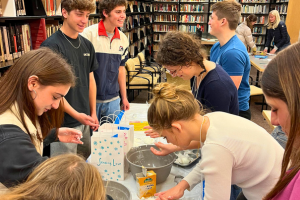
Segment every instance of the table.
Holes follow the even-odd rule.
[[[125,114],[121,120],[121,124],[129,124],[129,121],[147,121],[147,112],[149,104],[130,103],[130,110],[125,112]],[[198,162],[194,162],[193,164],[188,167],[181,167],[175,164],[172,167],[170,174],[165,182],[157,185],[156,190],[158,192],[165,191],[175,186],[176,184],[174,181],[176,175],[187,176],[193,168]],[[137,188],[136,183],[131,173],[125,173],[125,177],[124,181],[118,181],[129,189],[131,193],[132,200],[140,200],[137,195]],[[137,145],[135,140],[135,146],[143,145],[145,141],[145,144],[153,143],[158,141],[167,143],[163,138],[148,139],[151,137],[145,136],[144,131],[135,131],[134,134],[135,139],[140,139],[139,140]],[[185,200],[198,200],[202,190],[202,183],[200,183],[191,191],[185,191],[184,196],[180,199]]]
[[[252,55],[248,57],[250,57],[250,59],[251,65],[257,69],[256,84],[256,86],[258,86],[259,78],[259,73],[264,71],[267,65],[276,55],[267,55],[267,59],[255,58],[256,57]]]
[[[276,126],[272,125],[271,122],[271,110],[263,110],[262,113],[263,116],[268,123],[272,129],[273,130],[274,130]]]

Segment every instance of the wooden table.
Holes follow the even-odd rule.
[[[262,113],[263,116],[268,123],[272,129],[273,130],[274,130],[276,126],[272,125],[271,122],[271,110],[263,110]]]
[[[267,65],[275,56],[276,55],[267,55],[267,58],[263,59],[259,58],[255,58],[255,56],[249,56],[250,58],[251,65],[257,69],[256,84],[256,86],[258,86],[259,78],[259,73],[264,71]]]

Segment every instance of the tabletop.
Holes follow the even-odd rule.
[[[248,57],[250,57],[250,59],[251,65],[255,67],[258,71],[263,72],[265,69],[267,65],[276,55],[274,54],[272,55],[267,55],[267,58],[263,59],[259,58],[254,58],[256,57],[252,55]]]
[[[273,130],[274,130],[276,126],[272,125],[271,122],[271,110],[263,110],[262,113],[263,116],[272,129]]]
[[[130,121],[147,121],[147,111],[149,107],[149,104],[130,103],[130,110],[126,111],[121,120],[121,124],[129,124]],[[160,192],[165,191],[175,186],[176,184],[174,180],[176,175],[180,175],[184,177],[190,173],[197,162],[194,163],[187,167],[183,167],[173,164],[170,174],[166,180],[166,181],[156,186],[156,192]],[[153,144],[158,141],[161,142],[166,143],[165,139],[161,138],[157,138],[153,139],[145,135],[143,131],[134,131],[134,146],[138,146],[148,144]],[[131,173],[125,173],[125,177],[124,181],[117,181],[127,187],[131,193],[132,200],[139,200],[137,193],[137,189],[136,182]],[[199,183],[192,191],[185,191],[184,195],[180,200],[198,200],[202,190],[202,184]]]

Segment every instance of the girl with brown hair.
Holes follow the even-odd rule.
[[[257,20],[257,16],[253,14],[250,14],[246,19],[246,20],[239,25],[236,30],[236,34],[239,39],[243,42],[246,47],[246,49],[248,45],[254,51],[256,51],[256,46],[252,36],[253,26],[256,22]]]
[[[0,80],[0,156],[1,160],[0,171],[0,193],[17,184],[24,181],[36,166],[37,166],[47,158],[42,156],[43,152],[43,147],[56,140],[61,142],[83,144],[80,140],[82,133],[74,129],[66,128],[60,128],[63,118],[62,99],[67,93],[71,86],[75,86],[75,77],[71,67],[62,57],[47,48],[40,49],[31,51],[25,54],[14,63]]]
[[[300,125],[299,121],[300,117],[300,111],[299,107],[300,103],[300,65],[299,67],[300,59],[300,43],[296,43],[278,54],[275,58],[270,61],[262,77],[262,88],[267,102],[271,108],[271,123],[277,126],[281,126],[283,131],[289,137],[285,149],[280,178],[275,186],[267,195],[264,199],[267,200],[274,200],[299,199],[300,193],[299,187],[300,183],[300,138]]]
[[[66,200],[105,200],[105,189],[103,185],[102,179],[100,174],[96,168],[90,164],[86,163],[84,159],[74,154],[65,154],[50,158],[41,164],[31,173],[26,182],[14,188],[12,188],[10,192],[0,197],[0,199],[5,200],[59,200],[57,199]]]
[[[205,199],[229,200],[232,184],[236,185],[241,188],[245,197],[249,200],[253,200],[262,199],[265,195],[275,184],[279,177],[280,171],[280,164],[282,160],[283,152],[283,148],[261,127],[247,119],[237,116],[222,112],[215,112],[203,115],[198,103],[191,92],[166,83],[162,83],[153,89],[154,97],[148,111],[148,124],[171,144],[164,145],[159,152],[153,148],[151,149],[154,154],[161,155],[165,155],[175,151],[186,149],[195,149],[201,147],[202,158],[190,174],[185,177],[178,185],[166,191],[156,194],[161,199],[178,199],[183,196],[185,189],[191,189],[201,181],[203,175],[205,179]]]

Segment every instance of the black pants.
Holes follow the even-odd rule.
[[[248,110],[244,111],[239,111],[239,116],[243,117],[247,119],[251,120],[251,114],[250,107]]]
[[[241,192],[238,196],[236,200],[247,200],[245,196],[244,197],[243,192]]]

